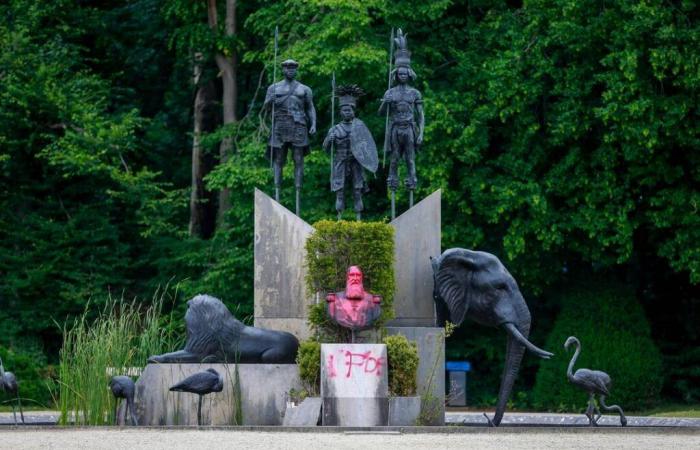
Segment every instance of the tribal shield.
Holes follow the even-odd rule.
[[[356,118],[353,122],[351,132],[351,150],[353,155],[360,165],[369,171],[373,173],[378,169],[378,157],[376,145],[370,132],[364,123]]]

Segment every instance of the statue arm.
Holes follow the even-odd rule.
[[[418,116],[418,125],[419,131],[418,129],[417,145],[421,145],[423,141],[424,134],[425,120],[424,112],[422,103],[416,104],[416,112]]]
[[[387,113],[391,99],[389,90],[387,91],[384,96],[381,102],[378,112],[379,115],[383,115]]]
[[[267,90],[266,95],[264,102],[262,106],[263,111],[269,111],[271,108],[272,103],[273,99],[274,85],[270,85]]]
[[[424,113],[423,102],[421,94],[417,90],[416,106],[415,110],[417,115],[418,123],[418,135],[416,143],[417,145],[421,145],[423,141],[425,124],[425,117]]]
[[[334,127],[333,127],[331,128],[330,128],[326,137],[323,142],[322,146],[323,146],[324,150],[329,151],[330,149],[331,144],[334,142],[335,138]]]
[[[311,89],[307,87],[306,90],[305,100],[306,102],[306,113],[308,117],[310,123],[309,132],[312,135],[316,133],[316,111],[313,102],[313,95]]]

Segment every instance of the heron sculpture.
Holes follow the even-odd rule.
[[[195,393],[199,395],[197,418],[198,426],[201,426],[201,409],[203,396],[213,392],[221,392],[223,389],[223,378],[214,368],[210,368],[205,371],[196,373],[188,377],[171,387],[170,391]]]
[[[0,357],[0,391],[7,392],[11,396],[15,396],[17,402],[19,407],[22,423],[25,423],[19,392],[19,388],[17,380],[15,376],[12,372],[5,372],[2,360]],[[17,420],[14,402],[12,405],[13,416],[15,425],[17,425]]]
[[[135,385],[134,381],[129,376],[113,376],[109,383],[109,387],[117,401],[116,402],[116,406],[115,421],[118,421],[119,399],[122,398],[126,400],[125,413],[125,423],[126,421],[126,416],[130,413],[133,426],[138,426],[138,422],[135,413],[134,403]]]
[[[571,383],[579,387],[589,393],[589,399],[587,408],[585,414],[589,420],[590,426],[597,426],[598,421],[602,415],[595,402],[595,395],[599,395],[599,401],[604,410],[609,411],[616,411],[620,416],[621,426],[626,426],[627,420],[621,407],[617,405],[605,405],[605,399],[609,394],[612,383],[610,376],[605,372],[583,368],[577,370],[573,373],[573,368],[581,350],[581,345],[579,340],[575,336],[570,336],[565,342],[564,347],[567,351],[572,344],[577,347],[567,369],[567,377]]]

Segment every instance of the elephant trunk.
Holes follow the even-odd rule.
[[[495,414],[493,420],[489,423],[495,426],[499,425],[503,417],[515,381],[517,377],[521,362],[526,348],[510,333],[508,333],[506,358],[499,391]],[[517,326],[519,333],[527,339],[530,329],[530,321],[528,312],[527,317],[527,321],[523,321]]]

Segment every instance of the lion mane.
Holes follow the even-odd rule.
[[[297,339],[290,333],[247,326],[235,318],[224,304],[218,299],[209,295],[200,294],[188,301],[188,309],[185,315],[185,320],[187,331],[187,340],[183,350],[150,357],[148,362],[161,363],[196,363],[207,362],[230,363],[294,363],[299,344]]]

